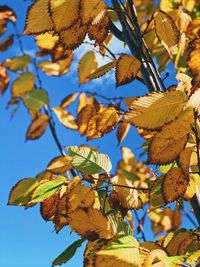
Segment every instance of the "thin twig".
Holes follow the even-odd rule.
[[[143,229],[143,228],[140,222],[140,220],[138,214],[136,210],[134,210],[134,214],[138,223],[139,228],[141,232],[142,238],[145,243],[146,239]]]

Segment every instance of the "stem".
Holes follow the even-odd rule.
[[[134,210],[134,214],[138,223],[139,228],[141,232],[142,238],[145,243],[146,239],[143,229],[142,225],[140,224],[140,220],[138,214],[136,210]]]

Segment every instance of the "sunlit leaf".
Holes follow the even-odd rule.
[[[123,140],[124,140],[128,133],[130,129],[130,124],[126,122],[124,122],[122,121],[119,125],[118,129],[117,130],[117,137],[119,145]]]
[[[24,72],[26,73],[22,73],[16,80],[15,79],[12,85],[12,98],[16,98],[20,97],[24,98],[24,95],[32,90],[34,85],[35,79],[34,74],[31,72]]]
[[[37,118],[32,121],[27,131],[26,136],[26,140],[34,140],[41,137],[44,133],[49,122],[49,118],[48,116],[44,114],[45,115],[41,115]]]
[[[29,7],[26,18],[26,23],[25,27],[24,34],[36,35],[37,34],[45,33],[45,32],[53,30],[53,24],[49,15],[49,0],[38,0],[35,2]]]
[[[49,2],[51,18],[53,23],[55,27],[55,30],[59,32],[60,31],[67,28],[71,27],[79,18],[80,6],[80,0],[72,0],[74,1],[68,0],[57,0],[59,1],[54,0],[50,0]],[[66,14],[67,12],[67,16]]]
[[[78,170],[84,172],[82,173],[90,174],[94,174],[99,173],[103,171],[109,173],[112,167],[109,157],[105,154],[100,153],[91,149],[92,148],[81,146],[83,147],[72,146],[71,147],[67,147],[69,154],[72,158],[72,165]]]
[[[67,128],[71,129],[72,130],[77,130],[78,128],[77,124],[74,117],[71,113],[68,112],[64,109],[58,106],[56,106],[52,108],[60,122]]]
[[[9,49],[10,45],[11,47],[13,43],[13,35],[10,35],[8,36],[0,42],[0,53],[4,52],[5,50]]]
[[[65,109],[66,108],[72,104],[77,98],[79,94],[80,93],[74,93],[72,94],[71,94],[64,98],[61,103],[60,106]]]
[[[52,33],[47,32],[46,33],[36,36],[35,41],[38,47],[42,50],[49,50],[51,51],[54,47],[55,49],[55,47],[57,43],[59,38],[58,37],[58,36],[50,34]]]
[[[48,104],[49,100],[49,98],[47,92],[41,89],[35,89],[28,92],[26,93],[23,98],[24,103],[28,109],[34,110],[38,110],[43,106]]]
[[[155,28],[156,34],[158,38],[163,45],[165,47],[169,54],[172,52],[178,43],[179,41],[179,33],[175,23],[170,16],[163,11],[160,10],[155,13],[154,18]]]
[[[60,156],[55,158],[48,164],[47,169],[48,170],[56,174],[61,174],[71,169],[72,168],[71,163],[71,158],[68,156]]]
[[[10,70],[15,72],[21,70],[25,69],[30,64],[32,60],[32,58],[31,57],[27,55],[22,55],[24,56],[18,56],[10,59],[6,59],[6,60],[3,64],[4,66]]]
[[[89,79],[95,79],[100,77],[107,73],[109,71],[116,66],[116,62],[118,61],[115,60],[113,61],[108,63],[98,68],[94,73],[89,76]]]
[[[98,65],[95,53],[94,51],[87,51],[80,60],[79,63],[78,67],[79,83],[81,85],[87,83],[90,79],[88,78],[91,74],[95,72],[98,66]]]
[[[11,20],[12,22],[16,22],[16,14],[14,12],[9,6],[5,5],[1,5],[0,8],[0,21],[3,20]]]
[[[1,68],[0,69],[0,95],[4,93],[8,86],[10,79],[10,78],[6,70],[7,69],[3,67]]]
[[[140,69],[141,64],[139,60],[132,56],[124,54],[125,55],[119,56],[121,57],[117,60],[116,69],[116,86],[120,86],[129,83],[135,79]]]
[[[146,96],[141,97],[132,102],[130,106],[130,111],[126,114],[125,121],[133,124],[138,127],[144,128],[145,129],[149,129],[153,130],[159,128],[166,123],[174,119],[180,113],[187,101],[187,97],[185,93],[180,91],[168,91],[164,93],[159,92],[153,93]]]

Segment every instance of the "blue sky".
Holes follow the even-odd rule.
[[[10,189],[22,178],[31,177],[35,177],[40,171],[44,170],[50,160],[59,154],[58,150],[48,129],[43,137],[36,141],[25,142],[25,134],[30,121],[27,111],[22,106],[11,121],[11,110],[6,110],[6,105],[10,98],[10,87],[2,98],[0,98],[0,153],[1,157],[0,164],[1,175],[0,198],[0,204],[1,216],[0,225],[1,233],[0,266],[9,267],[13,266],[18,267],[49,267],[53,259],[78,237],[74,234],[70,235],[67,227],[58,234],[55,234],[52,223],[45,223],[42,219],[39,212],[39,205],[28,210],[18,207],[6,206]],[[78,90],[78,80],[76,74],[77,59],[72,68],[72,73],[61,78],[49,78],[41,73],[43,84],[43,88],[47,90],[51,99],[50,106],[59,105],[60,101],[67,95]],[[98,82],[92,82],[85,86],[80,90],[87,90],[96,91],[101,94],[109,96],[126,96],[141,95],[147,92],[141,84],[135,82],[127,86],[124,86],[119,89],[115,89],[115,83],[114,78],[109,75]],[[120,147],[117,147],[116,133],[112,132],[99,140],[89,142],[90,145],[100,147],[100,151],[109,155],[113,163],[114,171],[117,160],[120,156]],[[26,9],[32,1],[14,0],[1,0],[0,5],[6,4],[12,7],[18,16],[17,25],[19,32],[23,31]],[[66,129],[57,121],[56,126],[61,142],[64,146],[69,145],[77,145],[86,143],[86,139],[81,137],[78,133]],[[135,130],[131,129],[130,133],[123,143],[122,146],[129,146],[138,156],[141,139],[135,134]],[[19,54],[18,44],[15,41],[15,45],[5,53],[0,55],[0,61]],[[32,37],[23,37],[23,42],[26,52],[33,55],[34,46]],[[81,248],[76,257],[67,264],[68,267],[82,266],[82,256],[83,248]],[[84,48],[80,48],[75,57],[76,60],[80,54],[84,53]],[[119,47],[118,43],[112,45],[112,48],[117,51]],[[8,26],[8,32],[14,31],[10,23]],[[175,82],[172,78],[165,83],[170,84]],[[172,67],[168,69],[172,73]],[[12,74],[12,79],[16,76]],[[187,220],[184,225],[188,225]]]

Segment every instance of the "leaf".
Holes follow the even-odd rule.
[[[129,83],[135,79],[140,69],[141,64],[139,60],[132,56],[124,54],[124,55],[119,56],[121,57],[117,60],[116,69],[116,86],[120,86]]]
[[[59,201],[60,200],[60,196],[61,190],[58,190],[51,196],[46,199],[41,203],[40,212],[42,217],[45,221],[49,220],[53,220],[55,218],[55,214],[57,210]]]
[[[200,88],[198,88],[190,97],[187,103],[186,107],[190,107],[192,108],[199,109],[200,107],[200,100],[199,102],[200,94]]]
[[[14,72],[16,72],[24,69],[28,67],[28,65],[32,62],[32,58],[28,55],[24,55],[22,56],[18,56],[10,59],[6,59],[6,60],[3,64],[5,67]]]
[[[54,106],[56,107],[53,107],[53,110],[56,115],[58,119],[61,123],[62,124],[67,128],[71,129],[72,130],[77,130],[78,128],[76,121],[73,115],[62,108],[58,106]]]
[[[44,61],[42,61],[38,64],[38,68],[39,66],[43,71],[44,72],[48,75],[51,76],[60,76],[65,74],[69,72],[69,69],[67,68],[69,65],[69,63],[67,59],[67,64],[63,64],[65,65],[63,66],[60,64],[65,63],[63,59],[62,61],[58,62]]]
[[[99,267],[116,266],[125,266],[123,267],[140,266],[141,264],[140,256],[139,254],[138,243],[136,239],[134,237],[130,236],[121,236],[123,237],[118,237],[113,240],[112,240],[104,247],[101,250],[97,251],[95,261],[95,266]]]
[[[154,164],[167,164],[173,161],[178,158],[183,149],[184,149],[188,139],[188,133],[191,132],[191,122],[187,120],[181,119],[177,119],[162,127],[161,131],[155,134],[150,144],[148,154],[148,162]]]
[[[178,43],[179,41],[179,32],[174,21],[173,20],[168,14],[163,11],[160,10],[155,13],[154,18],[155,31],[158,38],[160,42],[161,42],[168,52],[170,55]]]
[[[108,35],[109,30],[109,26],[110,22],[109,15],[106,13],[100,21],[96,24],[90,24],[88,30],[88,34],[90,39],[95,41],[96,44],[101,44],[105,40]],[[102,47],[101,45],[100,48]]]
[[[78,208],[73,212],[69,214],[69,222],[72,229],[82,237],[84,237],[89,240],[93,241],[97,239],[103,238],[104,239],[111,239],[114,235],[113,231],[109,222],[107,218],[98,210],[93,208],[89,208],[81,209],[83,208]]]
[[[0,42],[0,53],[1,53],[7,50],[7,48],[8,50],[11,45],[12,47],[13,41],[13,35],[10,35],[8,36]]]
[[[153,266],[158,267],[167,267],[170,265],[165,265],[163,262],[163,260],[167,259],[168,256],[167,256],[166,252],[160,249],[155,249],[151,251],[150,251],[149,255],[146,258],[143,265],[145,267],[149,267]],[[153,263],[156,262],[155,264]]]
[[[16,22],[16,14],[14,12],[9,6],[5,5],[1,5],[0,8],[0,21],[3,20],[11,20],[12,22]]]
[[[80,13],[83,24],[96,24],[102,19],[105,14],[107,10],[107,6],[103,0],[83,0],[85,1],[81,1],[81,6]]]
[[[30,200],[31,195],[33,191],[38,185],[38,181],[34,178],[26,178],[21,180],[12,188],[12,189],[9,196],[8,205],[26,206],[26,205]]]
[[[24,34],[35,35],[47,32],[48,31],[52,31],[53,29],[53,24],[49,15],[49,0],[38,0],[32,4],[29,8],[26,17],[26,23],[25,27]]]
[[[26,93],[23,98],[24,103],[28,109],[34,110],[38,110],[45,105],[47,105],[49,101],[49,98],[47,92],[41,89],[35,89],[31,91]]]
[[[113,61],[108,63],[104,65],[99,68],[93,73],[88,77],[91,81],[91,79],[95,79],[100,77],[104,75],[109,71],[116,66],[116,62],[118,61],[115,60]]]
[[[57,265],[61,265],[68,262],[75,254],[78,248],[81,247],[82,243],[86,240],[82,238],[83,239],[80,239],[74,242],[65,250],[52,262],[52,267]]]
[[[160,177],[154,182],[150,192],[150,198],[149,200],[150,206],[155,207],[161,207],[165,205],[165,201],[163,197],[162,190],[163,176]]]
[[[65,184],[66,182],[66,177],[62,176],[55,178],[54,180],[45,182],[39,185],[33,192],[31,196],[31,203],[42,202],[46,199],[53,195],[56,191],[60,190],[61,186]]]
[[[149,129],[153,130],[157,129],[176,118],[182,110],[187,101],[187,97],[185,93],[180,91],[168,91],[164,93],[158,92],[152,93],[146,96],[141,97],[132,102],[129,108],[131,109],[126,113],[125,121],[126,121],[144,129]]]
[[[183,197],[187,189],[188,183],[189,185],[189,181],[188,177],[185,177],[185,176],[180,168],[176,167],[171,169],[163,176],[162,188],[163,196],[165,200],[166,203],[172,202],[176,200],[181,197]]]
[[[37,36],[36,35],[35,41],[38,47],[42,50],[48,50],[50,51],[54,49],[58,42],[59,38],[57,35],[54,35],[48,32],[45,33]]]
[[[63,45],[66,49],[70,49],[73,50],[79,46],[83,41],[85,37],[87,28],[85,25],[83,25],[81,20],[79,19],[73,26],[68,29],[60,31],[59,34],[60,40]]]
[[[1,68],[0,69],[0,95],[2,95],[4,93],[8,86],[10,79],[10,78],[6,70],[7,69],[3,67]]]
[[[94,72],[95,72],[98,66],[98,65],[95,53],[94,51],[87,51],[81,59],[80,59],[78,67],[79,83],[81,85],[86,83],[91,79],[87,78]]]
[[[190,147],[185,148],[182,152],[181,152],[179,160],[180,166],[183,172],[186,176],[189,175],[190,161],[191,155],[193,151],[194,150]]]
[[[63,99],[60,105],[62,109],[63,108],[64,109],[70,106],[77,98],[79,94],[80,93],[74,93],[69,95]]]
[[[19,97],[24,98],[24,95],[32,90],[34,86],[34,74],[31,72],[24,72],[26,73],[22,73],[16,80],[15,79],[12,85],[12,98],[17,98]]]
[[[74,146],[73,146],[65,148],[68,150],[69,154],[72,158],[72,165],[78,170],[84,172],[82,173],[91,174],[95,174],[99,173],[103,171],[104,172],[109,173],[112,168],[112,165],[108,156],[105,154],[100,153],[91,149],[92,148],[81,146],[83,147]]]
[[[41,137],[45,131],[47,126],[48,126],[49,121],[49,117],[48,116],[44,114],[45,115],[41,115],[37,118],[32,121],[27,131],[26,136],[26,140],[34,140]]]
[[[51,0],[49,1],[50,11],[50,16],[55,27],[55,30],[58,31],[58,32],[67,28],[69,28],[74,24],[75,24],[78,19],[79,19],[80,5],[81,0],[72,0],[74,1],[68,0]]]
[[[48,170],[53,173],[57,174],[61,174],[68,171],[68,170],[72,169],[71,160],[72,159],[68,156],[60,156],[55,158],[48,164],[47,169]]]
[[[130,124],[126,122],[124,122],[122,121],[119,125],[119,126],[117,130],[117,134],[118,144],[119,144],[124,140],[128,133],[130,129]]]

